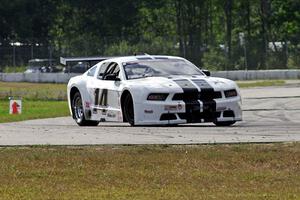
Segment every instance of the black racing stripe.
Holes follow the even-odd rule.
[[[185,79],[182,79],[178,80],[172,80],[176,83],[183,89],[183,100],[185,104],[186,110],[185,114],[182,117],[187,120],[187,123],[191,123],[194,122],[199,121],[198,117],[197,117],[200,113],[200,104],[198,101],[199,90],[189,81]]]
[[[200,114],[202,115],[201,118],[208,122],[213,121],[216,119],[216,103],[214,99],[215,93],[214,88],[209,85],[206,80],[200,79],[193,79],[192,82],[196,84],[200,89],[200,98],[198,98],[202,101],[203,105],[203,112]]]

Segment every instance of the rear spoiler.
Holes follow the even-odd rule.
[[[101,61],[113,58],[114,57],[60,57],[60,63],[63,65],[67,65],[67,63],[72,62],[88,62],[91,68],[91,63],[94,62],[101,62]]]

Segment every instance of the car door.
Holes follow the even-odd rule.
[[[112,80],[108,78],[113,76],[118,77],[120,70],[120,68],[118,64],[114,62],[104,62],[99,68],[97,76],[95,76],[92,84],[90,84],[92,90],[92,96],[91,98],[93,102],[93,114],[96,115],[96,118],[101,118],[98,120],[113,121],[121,121],[121,109],[119,99],[119,92],[120,80]]]

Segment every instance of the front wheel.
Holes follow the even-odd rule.
[[[94,121],[86,120],[83,108],[82,100],[81,96],[79,92],[76,92],[72,100],[72,105],[71,103],[72,109],[73,117],[76,122],[79,126],[96,126],[100,123],[98,121]]]
[[[130,94],[129,94],[125,97],[123,107],[123,113],[124,111],[123,115],[126,121],[132,126],[134,126],[134,109],[133,100]]]
[[[237,121],[222,121],[220,122],[212,122],[217,126],[224,126],[222,127],[226,126],[230,126],[232,125]]]

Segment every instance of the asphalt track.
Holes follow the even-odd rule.
[[[243,115],[244,121],[236,123],[233,127],[216,127],[212,124],[208,123],[202,124],[196,124],[180,125],[176,127],[132,127],[123,123],[102,123],[97,127],[80,127],[76,125],[70,117],[54,118],[48,119],[34,120],[12,123],[6,123],[0,124],[0,145],[85,145],[108,144],[193,144],[216,143],[273,142],[281,142],[300,141],[300,89],[299,85],[290,85],[282,87],[271,87],[244,89],[242,90],[243,104]]]

